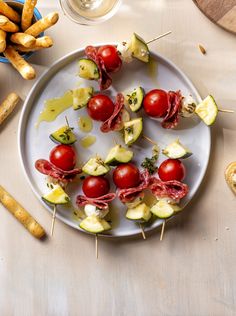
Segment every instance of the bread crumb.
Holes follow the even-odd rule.
[[[225,227],[226,230],[230,230],[230,228],[229,227]]]
[[[218,241],[218,237],[215,237],[215,241]]]
[[[206,50],[200,43],[198,46],[201,53],[204,55],[206,54]]]

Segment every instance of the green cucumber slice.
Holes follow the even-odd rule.
[[[90,175],[94,176],[98,176],[103,175],[109,172],[110,168],[108,165],[106,165],[104,161],[98,156],[97,156],[88,160],[88,162],[82,167],[82,171],[87,174]]]
[[[151,217],[150,207],[145,204],[146,203],[142,203],[136,206],[137,207],[130,208],[127,210],[126,217],[127,219],[136,221],[145,222],[149,221],[149,220]]]
[[[83,220],[81,222],[79,226],[84,230],[93,233],[100,233],[107,230],[111,229],[111,227],[110,225],[106,220],[98,218],[98,217],[93,215],[88,217],[87,217]]]
[[[115,165],[119,163],[127,163],[132,160],[133,156],[133,152],[125,148],[120,145],[117,145],[111,149],[108,154],[105,160],[105,162],[106,164]]]
[[[171,217],[171,216],[180,211],[181,211],[181,209],[178,205],[169,203],[165,200],[161,200],[156,203],[156,204],[152,206],[150,211],[155,215],[158,217],[163,219]]]
[[[149,49],[147,45],[143,39],[139,36],[137,34],[133,33],[131,40],[131,44],[130,46],[133,57],[134,57],[144,62],[149,62],[150,58],[150,54]]]
[[[143,128],[143,123],[142,118],[137,118],[125,123],[124,124],[124,140],[126,145],[130,145],[136,141],[138,139],[142,132]]]
[[[90,80],[98,80],[100,76],[99,74],[99,70],[96,63],[93,61],[89,59],[80,59],[79,62],[79,76],[82,78]]]
[[[213,124],[215,122],[218,112],[218,107],[213,97],[214,96],[208,95],[201,103],[197,105],[195,111],[200,118],[202,119],[205,124],[209,126]]]
[[[86,106],[88,106],[87,105],[93,94],[94,89],[92,88],[94,87],[86,87],[84,88],[80,88],[73,90],[73,109],[76,110],[80,109]]]
[[[164,149],[162,151],[163,154],[172,159],[184,159],[189,157],[193,154],[192,153],[188,148],[181,144],[181,143],[178,138],[177,140],[176,140],[170,144]]]
[[[138,87],[136,88],[125,96],[125,104],[130,107],[131,111],[136,112],[141,108],[144,96],[144,90],[142,87]]]
[[[67,144],[65,145],[70,145],[76,142],[77,139],[75,135],[72,131],[73,129],[69,127],[67,125],[60,128],[56,131],[49,135],[50,139],[56,143]]]
[[[49,193],[44,195],[42,198],[44,201],[50,204],[56,205],[59,204],[67,204],[70,200],[69,196],[67,195],[60,185],[56,184],[57,185],[51,184],[50,183],[50,187],[52,187],[52,189]]]

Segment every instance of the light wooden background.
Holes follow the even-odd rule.
[[[220,114],[217,122],[212,131],[213,135],[212,152],[209,168],[202,187],[186,211],[168,225],[163,243],[159,241],[159,232],[154,233],[145,241],[140,239],[119,241],[101,240],[99,261],[94,258],[94,239],[69,228],[61,222],[56,222],[55,239],[42,242],[34,240],[0,205],[0,316],[104,316],[232,316],[236,314],[236,200],[225,184],[223,175],[225,166],[236,158],[236,115]],[[190,0],[126,0],[118,14],[110,21],[95,27],[86,27],[73,24],[62,15],[59,24],[47,32],[55,38],[55,45],[51,50],[37,53],[32,59],[40,73],[59,57],[79,47],[95,42],[124,40],[134,31],[148,39],[165,31],[172,30],[174,35],[153,45],[152,49],[165,55],[183,69],[192,80],[203,96],[211,92],[223,107],[236,109],[236,38],[208,21]],[[17,127],[20,110],[0,129],[0,182],[39,219],[42,224],[49,230],[50,224],[50,216],[32,193],[25,179],[19,163],[17,148]],[[24,99],[33,83],[24,81],[9,66],[0,64],[0,94],[1,100],[8,91],[16,90]],[[57,1],[39,0],[38,6],[43,14],[59,9]],[[203,56],[197,47],[200,42],[207,49],[207,55]]]

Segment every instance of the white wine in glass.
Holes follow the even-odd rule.
[[[118,8],[122,0],[59,0],[62,8],[65,14],[71,19],[75,22],[81,24],[94,24],[102,22],[108,19],[114,15],[118,9]]]

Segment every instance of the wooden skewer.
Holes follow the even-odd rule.
[[[218,109],[219,112],[228,113],[234,113],[234,110],[220,109]]]
[[[161,233],[160,237],[160,241],[164,240],[163,239],[165,227],[166,221],[165,219],[162,224]]]
[[[157,142],[156,142],[147,136],[146,135],[142,135],[143,138],[149,142],[154,145],[157,145]]]
[[[69,122],[67,116],[65,116],[66,123],[68,127],[69,129],[70,127]]]
[[[56,215],[57,207],[56,209],[56,204],[54,204],[53,213],[52,217],[51,230],[51,236],[53,236],[55,223]]]
[[[146,236],[144,230],[144,229],[141,223],[139,223],[139,225],[143,239],[146,240]]]
[[[96,259],[98,259],[98,236],[99,235],[95,234],[95,251]]]
[[[170,30],[169,32],[167,32],[156,37],[146,42],[146,44],[149,44],[155,41],[168,35],[172,33]]]

